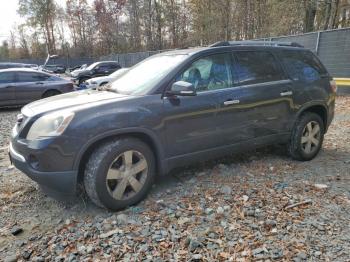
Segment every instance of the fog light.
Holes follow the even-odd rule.
[[[31,154],[30,156],[29,154],[28,161],[30,165],[33,169],[38,169],[39,167],[39,160],[35,157],[37,156],[35,156]]]

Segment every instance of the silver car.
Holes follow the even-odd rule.
[[[30,69],[22,68],[14,68],[8,69],[0,70],[0,106],[6,106],[23,105],[36,100],[47,97],[69,92],[74,91],[74,86],[72,82],[54,75]]]

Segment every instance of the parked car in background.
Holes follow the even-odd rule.
[[[82,64],[84,65],[80,65],[74,66],[70,68],[69,67],[69,72],[72,73],[77,70],[81,70],[86,68],[87,66],[87,64]]]
[[[81,89],[90,88],[95,88],[106,85],[116,79],[127,71],[130,68],[122,68],[107,76],[98,77],[92,78],[83,82],[80,86]]]
[[[66,72],[66,66],[62,65],[54,64],[56,65],[46,65],[41,67],[42,70],[47,72],[49,73],[62,74]]]
[[[37,68],[37,65],[30,64],[18,63],[0,63],[0,71],[1,69],[16,68],[31,68],[36,66]]]
[[[37,70],[39,69],[39,66],[36,64],[24,64],[23,68],[24,67],[25,68],[29,68]]]
[[[335,82],[317,57],[310,51],[292,43],[256,42],[220,42],[211,47],[170,51],[154,55],[134,66],[110,84],[109,88],[74,92],[27,105],[21,110],[21,117],[13,130],[10,147],[10,156],[15,166],[41,185],[46,192],[52,195],[75,195],[79,182],[83,184],[88,196],[97,205],[116,210],[132,205],[142,200],[151,188],[156,175],[162,175],[177,167],[271,144],[285,144],[292,159],[308,161],[316,157],[321,148],[324,136],[334,116],[336,89]]]
[[[74,87],[71,81],[43,72],[24,68],[15,68],[13,69],[8,69],[0,70],[0,106],[6,106],[23,105],[36,100],[56,95],[73,91]]]
[[[120,69],[121,67],[117,62],[113,61],[103,61],[101,62],[97,62],[92,64],[86,68],[85,69],[77,70],[71,73],[72,80],[75,84],[79,85],[90,78],[102,76],[106,76]]]

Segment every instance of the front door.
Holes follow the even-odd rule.
[[[165,115],[163,123],[166,130],[167,147],[166,152],[168,158],[183,156],[187,154],[204,152],[210,150],[219,146],[221,139],[218,134],[218,129],[216,121],[216,116],[218,109],[217,90],[231,85],[230,53],[216,54],[199,58],[179,74],[175,81],[185,81],[193,84],[197,92],[197,96],[185,97],[168,97],[164,98],[164,111]]]
[[[12,72],[1,72],[0,75],[0,106],[5,106],[12,105],[16,104],[15,89],[14,83],[15,79],[15,74]]]

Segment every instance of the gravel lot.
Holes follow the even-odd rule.
[[[138,205],[122,212],[112,213],[96,207],[82,196],[73,203],[61,203],[45,196],[31,180],[10,165],[7,155],[8,136],[19,110],[0,110],[0,261],[30,260],[35,261],[116,261],[255,261],[350,261],[350,98],[338,97],[335,120],[326,136],[323,149],[317,158],[310,162],[297,162],[290,159],[283,147],[271,147],[202,164],[195,167],[175,171],[168,177],[159,180],[147,199]]]

